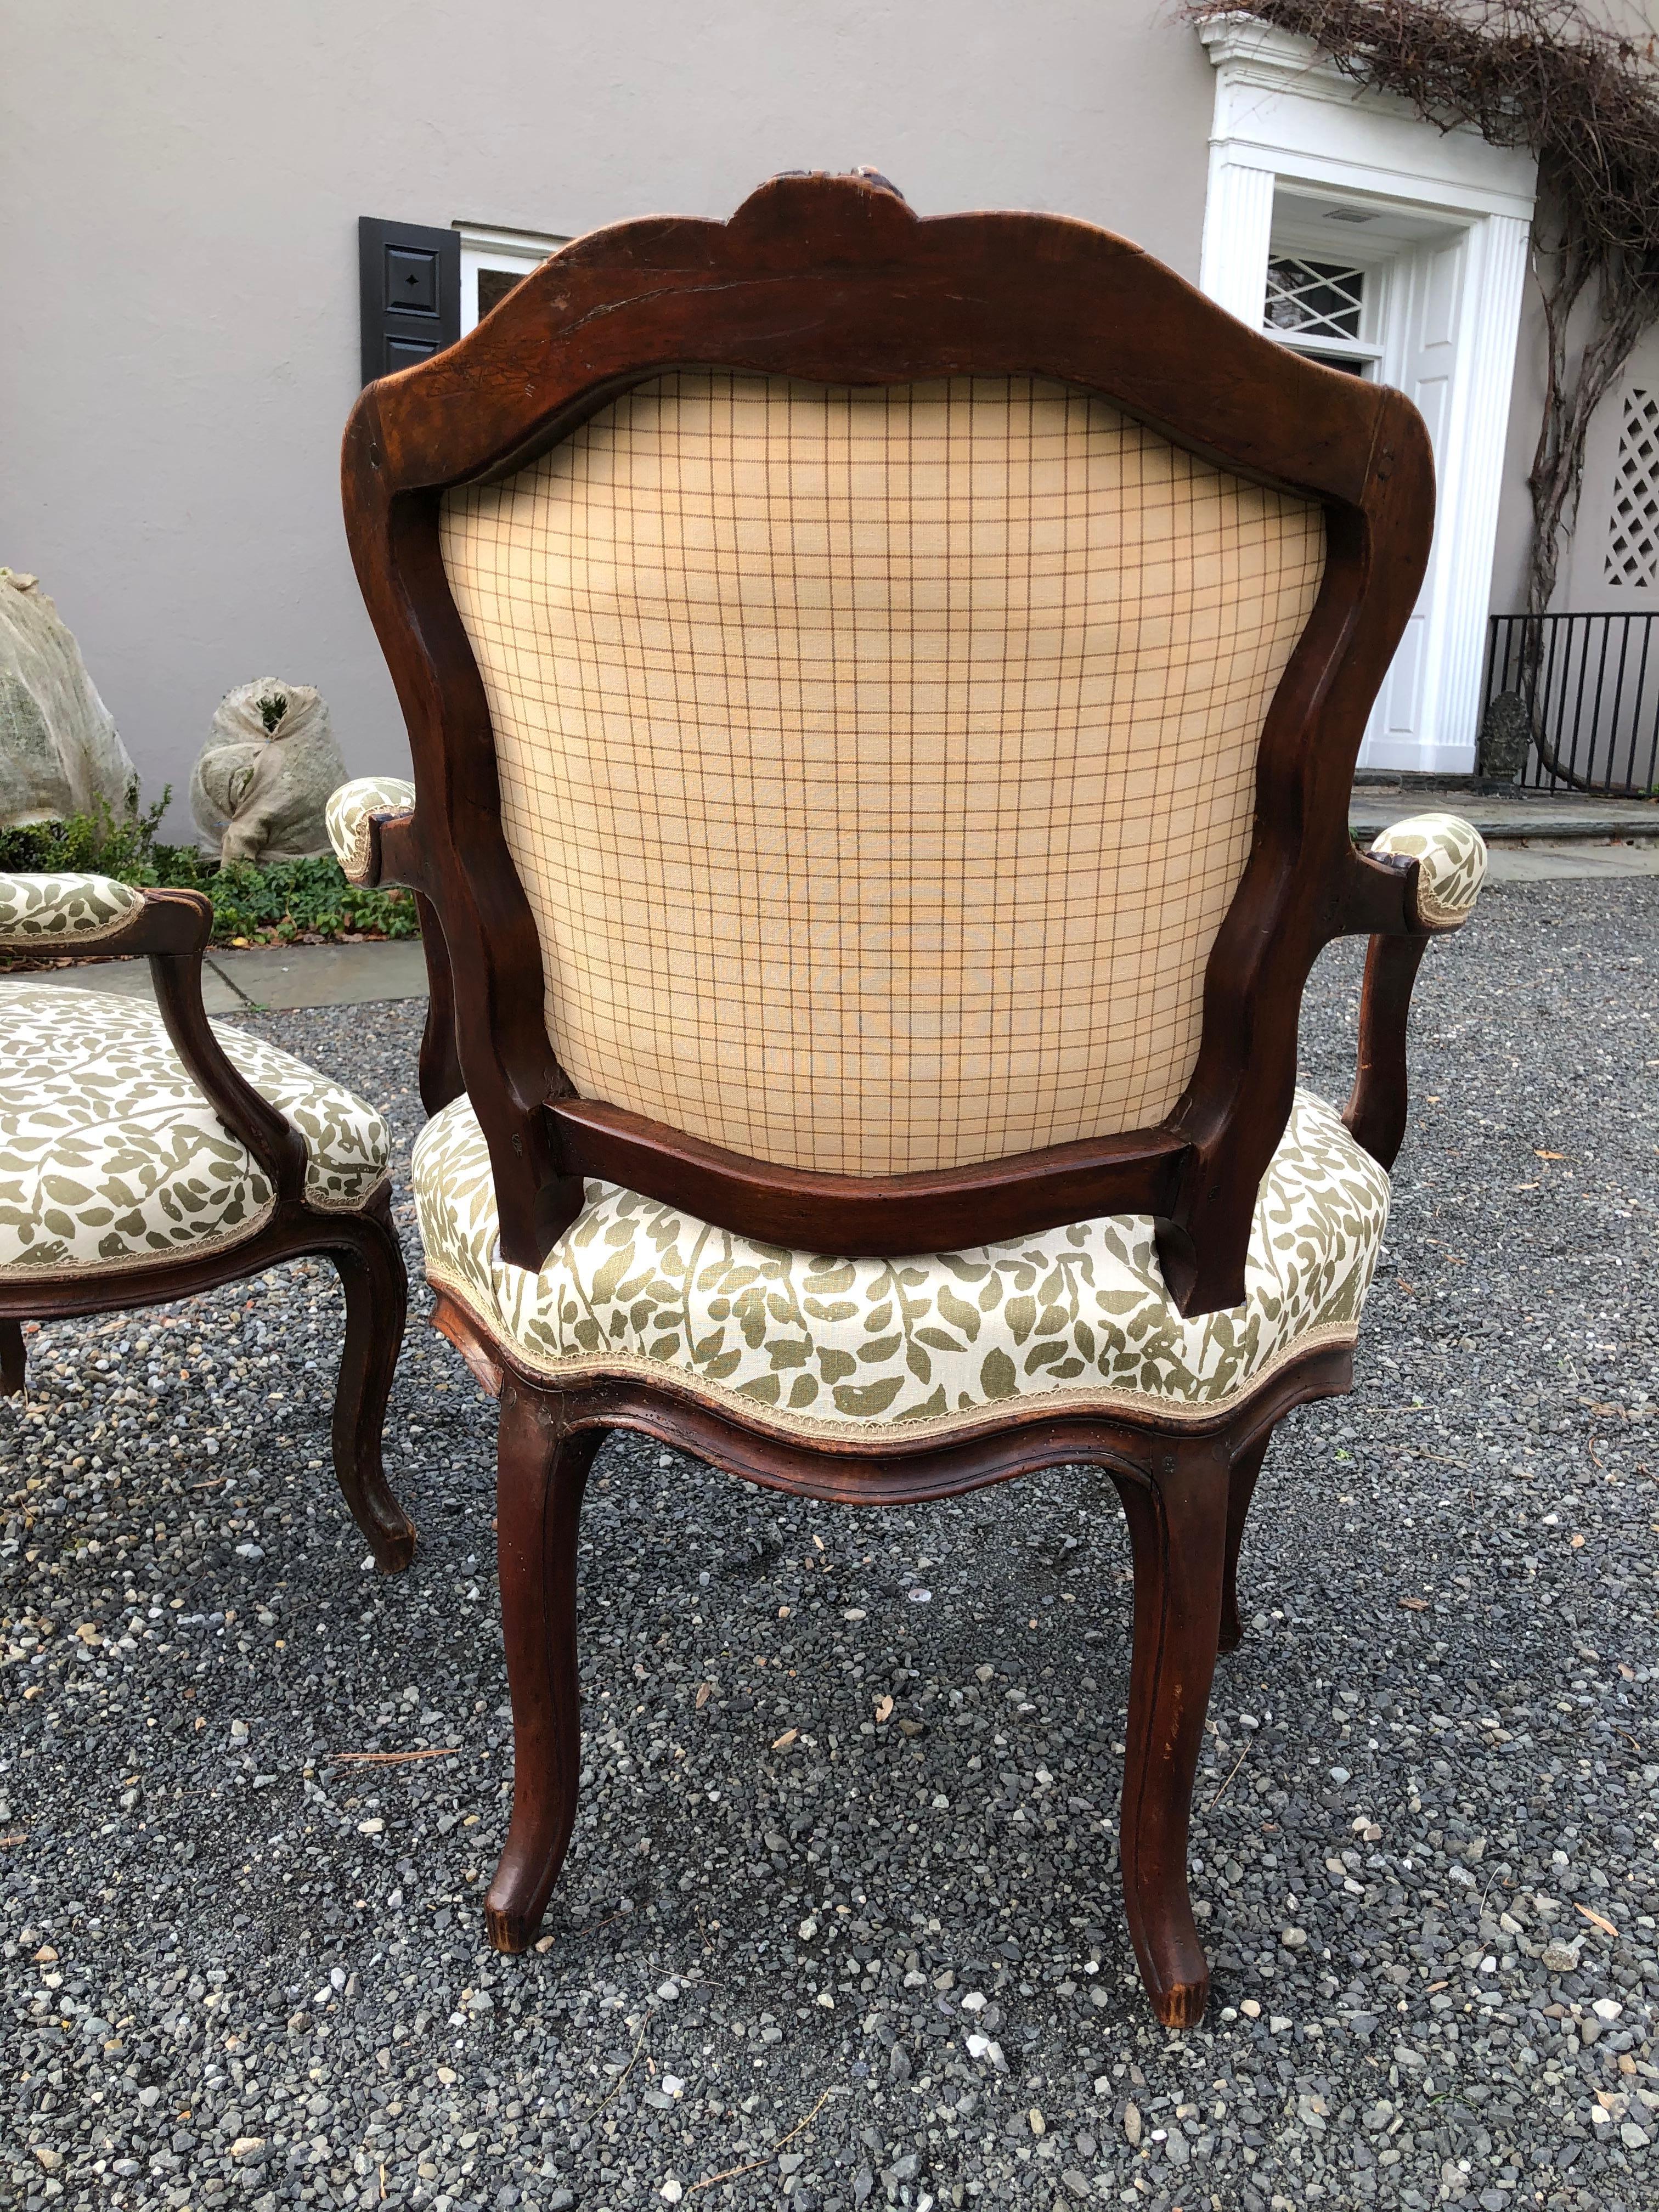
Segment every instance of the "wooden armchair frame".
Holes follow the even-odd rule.
[[[775,178],[724,223],[652,219],[595,233],[555,254],[458,347],[365,390],[345,431],[343,494],[356,569],[408,719],[417,803],[370,823],[369,878],[406,883],[419,894],[433,989],[421,1085],[431,1112],[467,1091],[489,1146],[505,1259],[537,1270],[598,1176],[758,1240],[852,1255],[944,1251],[1115,1212],[1152,1214],[1170,1290],[1188,1316],[1239,1304],[1255,1195],[1291,1112],[1302,989],[1319,951],[1340,933],[1375,934],[1352,1127],[1386,1165],[1402,1129],[1405,1000],[1423,939],[1416,862],[1358,854],[1346,829],[1351,778],[1366,716],[1416,597],[1431,542],[1433,469],[1422,421],[1401,393],[1311,365],[1250,331],[1131,245],[1085,225],[1043,216],[985,212],[921,222],[883,179],[864,174]],[[504,840],[490,710],[440,552],[440,503],[447,489],[507,477],[635,384],[687,367],[866,386],[965,375],[1041,375],[1080,386],[1230,472],[1319,502],[1328,543],[1322,586],[1265,719],[1249,860],[1207,963],[1199,1059],[1185,1092],[1163,1126],[941,1172],[873,1177],[810,1173],[739,1156],[600,1100],[574,1097],[546,1030],[538,930]],[[1206,1418],[1060,1419],[1029,1401],[965,1437],[787,1442],[663,1380],[550,1388],[445,1296],[434,1317],[502,1401],[498,1540],[518,1759],[512,1826],[487,1905],[492,1941],[514,1950],[532,1940],[568,1844],[580,1761],[574,1604],[577,1516],[587,1468],[607,1427],[639,1428],[751,1480],[804,1495],[867,1504],[939,1497],[1056,1462],[1097,1462],[1120,1489],[1133,1542],[1137,1596],[1121,1863],[1131,1934],[1158,2016],[1175,2026],[1200,2015],[1209,1978],[1186,1896],[1187,1814],[1215,1652],[1239,1637],[1233,1575],[1246,1511],[1272,1426],[1292,1403],[1350,1388],[1351,1352],[1325,1346],[1291,1359],[1246,1401]]]
[[[306,1197],[307,1150],[304,1138],[229,1061],[204,1012],[201,965],[212,927],[212,903],[203,893],[149,889],[129,917],[91,939],[40,941],[30,949],[148,956],[159,1011],[180,1061],[221,1121],[240,1141],[272,1184],[276,1203],[258,1229],[245,1239],[193,1254],[187,1246],[167,1258],[10,1282],[0,1273],[0,1391],[21,1394],[27,1385],[23,1320],[70,1317],[165,1303],[258,1274],[276,1263],[313,1255],[327,1255],[340,1277],[346,1305],[345,1330],[332,1416],[332,1454],[339,1487],[381,1571],[399,1571],[411,1559],[416,1531],[386,1482],[382,1460],[382,1428],[406,1317],[407,1279],[391,1208],[390,1179],[361,1207],[339,1211],[315,1206]]]

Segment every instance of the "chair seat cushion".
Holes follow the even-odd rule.
[[[182,1066],[154,1008],[90,989],[0,980],[0,1274],[86,1273],[189,1255],[251,1237],[275,1204],[272,1185],[238,1138],[228,1133]],[[321,1209],[348,1210],[362,1205],[387,1176],[389,1133],[375,1110],[289,1055],[228,1025],[213,1024],[231,1063],[304,1134],[307,1148],[307,1198]]]
[[[1322,1100],[1299,1091],[1285,1136],[1260,1189],[1242,1308],[1183,1320],[1164,1288],[1150,1217],[1112,1216],[957,1253],[891,1261],[835,1258],[750,1242],[659,1202],[599,1181],[587,1184],[585,1208],[537,1275],[502,1262],[488,1148],[465,1097],[436,1115],[416,1143],[412,1170],[429,1280],[457,1300],[520,1368],[551,1381],[623,1375],[653,1377],[783,1431],[846,1432],[878,1424],[975,1426],[1013,1398],[1041,1396],[1056,1410],[1147,1410],[1200,1419],[1251,1390],[1304,1346],[1352,1342],[1386,1224],[1389,1180]]]

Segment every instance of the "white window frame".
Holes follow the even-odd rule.
[[[1271,235],[1269,261],[1288,257],[1312,264],[1342,265],[1362,273],[1364,284],[1360,337],[1352,338],[1270,325],[1263,319],[1262,333],[1288,349],[1322,362],[1341,361],[1370,381],[1385,374],[1382,334],[1388,327],[1388,296],[1392,271],[1391,258],[1374,258],[1368,253],[1345,251],[1339,254],[1326,241],[1288,231],[1280,221],[1275,221]]]
[[[1262,325],[1276,192],[1284,188],[1379,204],[1457,226],[1467,237],[1453,391],[1438,461],[1437,553],[1425,616],[1423,710],[1415,739],[1405,745],[1370,738],[1362,758],[1369,766],[1438,773],[1466,772],[1474,767],[1498,512],[1536,178],[1531,155],[1489,145],[1469,128],[1440,131],[1395,98],[1360,90],[1304,41],[1241,14],[1207,21],[1198,31],[1218,74],[1199,286],[1257,331]],[[1361,234],[1353,238],[1352,259],[1362,258]],[[1346,238],[1332,258],[1350,257]]]
[[[520,277],[530,273],[561,246],[569,242],[568,236],[514,230],[457,221],[452,225],[460,238],[460,334],[463,337],[477,325],[477,276],[484,270],[505,272]]]

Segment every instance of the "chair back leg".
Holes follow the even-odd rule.
[[[1127,1919],[1145,1985],[1160,2021],[1171,2029],[1196,2025],[1208,2001],[1209,1968],[1195,1927],[1188,1891],[1187,1856],[1190,1804],[1218,1647],[1228,1522],[1228,1468],[1212,1439],[1176,1443],[1163,1454],[1150,1483],[1115,1476],[1129,1528],[1134,1566],[1133,1642],[1121,1825],[1121,1860]]]
[[[1271,1428],[1233,1460],[1229,1480],[1226,1540],[1218,1644],[1220,1653],[1230,1653],[1237,1649],[1243,1636],[1238,1606],[1237,1573],[1241,1543],[1262,1463],[1272,1436]]]
[[[333,1459],[339,1487],[381,1571],[391,1574],[408,1566],[415,1548],[416,1528],[386,1482],[382,1455],[383,1429],[405,1321],[408,1286],[400,1244],[392,1223],[388,1196],[383,1204],[342,1221],[339,1241],[331,1241],[327,1252],[339,1275],[345,1299],[346,1325],[332,1419]]]
[[[0,1317],[0,1395],[24,1395],[26,1388],[26,1362],[21,1325],[17,1320]]]
[[[498,1558],[504,1634],[514,1736],[514,1798],[508,1832],[485,1902],[488,1939],[497,1951],[522,1952],[535,1938],[568,1846],[575,1818],[580,1760],[580,1692],[576,1633],[576,1561],[580,1513],[587,1476],[604,1432],[599,1428],[567,1431],[561,1395],[529,1387],[508,1375],[502,1379],[498,1446]]]

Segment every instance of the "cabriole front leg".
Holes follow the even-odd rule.
[[[1133,1644],[1121,1826],[1121,1857],[1127,1920],[1145,1984],[1160,2022],[1170,2029],[1195,2026],[1208,2002],[1209,1971],[1193,1917],[1188,1889],[1187,1856],[1190,1804],[1218,1646],[1227,1540],[1228,1470],[1208,1441],[1175,1446],[1150,1484],[1116,1477],[1131,1536],[1134,1570]]]
[[[347,1311],[332,1420],[332,1446],[337,1480],[348,1505],[383,1572],[398,1572],[410,1565],[416,1538],[416,1527],[386,1484],[383,1462],[384,1425],[406,1318],[407,1282],[401,1248],[392,1218],[389,1193],[384,1193],[349,1224],[351,1235],[331,1244],[327,1252],[340,1277]]]
[[[509,1830],[484,1904],[488,1939],[497,1951],[520,1953],[532,1942],[566,1855],[574,1823],[580,1762],[580,1692],[576,1634],[576,1556],[580,1507],[588,1474],[604,1431],[597,1428],[567,1433],[559,1395],[526,1388],[509,1376],[502,1380],[498,1447],[498,1558],[504,1634],[514,1733],[514,1800]]]

